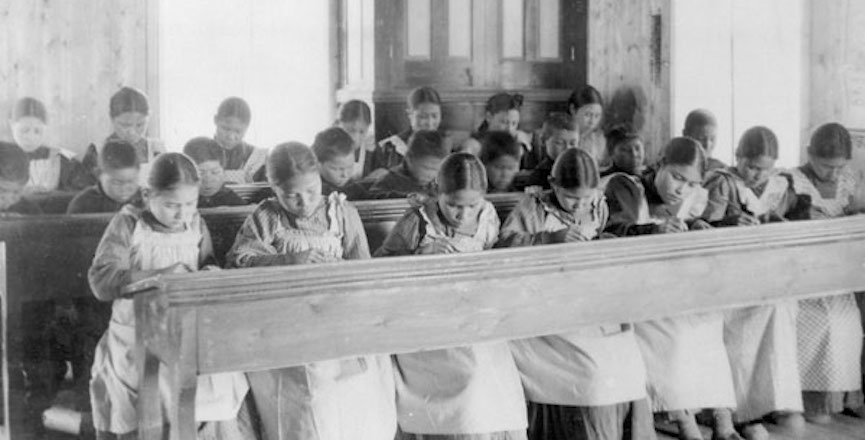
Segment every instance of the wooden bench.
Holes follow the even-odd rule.
[[[59,215],[9,219],[0,222],[0,241],[6,242],[7,270],[7,288],[4,292],[4,322],[9,330],[8,348],[3,351],[14,372],[23,359],[21,349],[26,334],[23,330],[22,311],[26,303],[81,297],[95,300],[89,292],[87,273],[99,241],[113,214],[83,214],[79,215]],[[355,203],[365,227],[371,249],[376,249],[396,222],[409,207],[405,200],[392,200],[360,201]],[[255,205],[202,210],[202,214],[210,229],[217,257],[221,259],[231,246],[242,223],[255,208]],[[523,195],[516,193],[489,195],[490,199],[496,206],[503,219]],[[7,395],[11,390],[7,379],[3,387]]]
[[[135,296],[138,339],[144,354],[139,413],[142,438],[160,439],[162,432],[156,379],[161,368],[168,368],[176,411],[170,414],[171,439],[192,438],[195,432],[194,411],[196,375],[222,372],[264,370],[368,354],[400,353],[566,332],[587,325],[639,321],[673,315],[865,289],[865,224],[860,217],[599,241],[580,244],[498,250],[477,254],[396,258],[289,267],[259,268],[156,277],[128,287],[127,293]]]

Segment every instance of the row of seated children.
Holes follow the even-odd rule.
[[[247,439],[259,433],[266,438],[392,438],[398,426],[404,438],[654,439],[652,412],[669,414],[683,439],[701,439],[693,409],[708,408],[716,439],[766,438],[760,422],[767,420],[793,432],[801,428],[802,410],[815,423],[855,402],[845,399],[862,387],[858,362],[863,340],[857,312],[849,294],[801,302],[798,320],[794,303],[773,304],[721,313],[707,313],[640,323],[592,327],[569,334],[387,357],[368,356],[249,374],[211,381],[207,393],[220,411],[200,411],[199,421],[227,423]],[[610,136],[609,154],[618,170],[602,179],[595,160],[580,148],[567,148],[556,158],[549,177],[551,191],[527,194],[501,226],[492,206],[483,199],[491,181],[479,157],[459,152],[445,158],[436,175],[438,192],[404,214],[375,256],[477,252],[491,248],[589,241],[611,232],[617,235],[675,233],[718,226],[756,224],[766,221],[843,215],[850,206],[851,184],[841,171],[851,157],[850,133],[833,123],[816,130],[809,148],[809,163],[779,180],[770,171],[777,156],[777,141],[767,128],[754,128],[742,136],[736,166],[716,169],[706,180],[707,152],[696,139],[684,137],[670,141],[659,164],[643,171],[641,138],[625,132]],[[197,271],[210,255],[205,224],[196,214],[199,180],[194,163],[183,155],[171,154],[158,158],[151,172],[144,209],[127,206],[111,223],[101,243],[89,275],[97,297],[115,302],[113,322],[100,344],[91,388],[96,426],[106,438],[134,436],[135,362],[117,363],[107,360],[130,355],[134,331],[129,300],[118,297],[122,285],[155,273]],[[313,150],[295,142],[276,146],[269,154],[265,170],[276,197],[261,203],[243,225],[227,258],[228,268],[321,263],[370,258],[358,212],[338,193],[322,196],[321,165]],[[253,410],[262,421],[261,434],[246,426]]]

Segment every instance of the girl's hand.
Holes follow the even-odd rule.
[[[712,226],[703,220],[699,219],[692,223],[691,228],[693,230],[705,230],[712,229]]]
[[[311,249],[303,252],[284,254],[285,261],[284,264],[287,265],[310,264],[322,263],[334,261],[336,260],[334,258],[324,251],[317,249]]]
[[[564,238],[564,242],[567,243],[582,242],[591,241],[583,235],[579,229],[575,227],[567,228]]]
[[[675,233],[684,232],[688,230],[687,225],[681,219],[675,218],[668,218],[661,223],[656,225],[655,229],[656,233]]]
[[[411,207],[420,207],[426,204],[430,197],[425,194],[417,193],[411,193],[407,195],[407,201]]]
[[[435,238],[429,243],[422,246],[418,249],[417,253],[423,255],[446,254],[457,253],[456,249],[449,241],[438,238]]]
[[[222,270],[222,268],[218,266],[214,265],[205,265],[199,270],[204,271],[218,271]]]
[[[737,217],[736,222],[736,226],[754,226],[762,224],[759,219],[753,215],[743,212]]]
[[[160,274],[176,274],[189,273],[194,272],[194,269],[187,265],[188,264],[178,262],[159,271]]]

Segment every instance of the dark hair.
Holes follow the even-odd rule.
[[[338,114],[338,121],[343,122],[351,122],[361,120],[367,124],[371,124],[372,120],[370,107],[364,101],[358,100],[351,100],[341,105]]]
[[[697,165],[702,176],[705,173],[707,160],[706,153],[699,141],[689,137],[679,137],[671,140],[664,149],[662,161],[662,165],[681,165],[688,166]]]
[[[267,177],[271,185],[281,186],[281,185],[297,176],[312,172],[318,172],[319,168],[318,161],[310,148],[299,142],[286,142],[276,146],[269,152],[266,162],[266,171]]]
[[[222,101],[217,109],[216,118],[220,119],[233,117],[238,119],[245,125],[249,125],[251,120],[251,111],[247,102],[239,97],[229,97]]]
[[[17,183],[26,184],[29,179],[29,159],[25,152],[17,145],[13,143],[0,141],[0,179]]]
[[[419,105],[427,103],[433,104],[441,106],[441,99],[439,93],[433,88],[429,86],[424,86],[413,89],[407,97],[407,105],[410,110],[416,109]]]
[[[686,117],[682,134],[687,135],[691,134],[698,129],[707,126],[717,126],[717,121],[714,115],[709,110],[703,109],[697,109],[690,112]]]
[[[138,155],[134,146],[126,141],[118,140],[111,140],[106,142],[98,155],[98,163],[99,169],[103,171],[112,170],[117,170],[131,168],[139,168],[140,166]]]
[[[146,95],[137,89],[129,87],[123,87],[111,97],[109,105],[109,115],[113,119],[124,113],[132,112],[147,115],[149,114],[149,105]]]
[[[351,136],[344,130],[338,127],[331,127],[317,134],[313,143],[312,149],[318,161],[322,163],[329,161],[335,158],[352,154],[354,151],[354,142]]]
[[[612,156],[617,146],[625,144],[635,140],[642,141],[642,138],[640,134],[627,125],[617,125],[605,134],[607,141],[606,143],[607,153]]]
[[[564,188],[597,188],[600,183],[600,178],[597,164],[590,154],[583,150],[575,148],[571,148],[564,151],[556,160],[550,174],[553,182],[557,185]]]
[[[483,134],[480,139],[481,147],[479,158],[484,164],[488,164],[503,156],[510,156],[519,161],[522,155],[522,149],[516,138],[508,132],[502,131],[490,131]]]
[[[570,112],[572,108],[575,111],[584,106],[592,104],[598,104],[603,107],[604,105],[603,99],[599,91],[590,85],[586,85],[580,89],[574,90],[568,98],[568,108]]]
[[[488,99],[485,108],[485,112],[493,115],[502,112],[513,110],[519,111],[522,106],[524,99],[522,95],[518,94],[499,93]],[[479,126],[477,131],[482,133],[487,131],[489,128],[489,122],[485,119]]]
[[[778,159],[778,141],[776,136],[769,128],[762,126],[756,126],[745,131],[740,140],[736,150],[736,158],[756,159],[762,156],[768,156],[774,159]]]
[[[25,117],[34,117],[40,120],[44,123],[47,123],[47,112],[43,103],[35,98],[29,97],[25,97],[18,100],[15,105],[12,112],[11,117],[12,121],[17,121]]]
[[[437,182],[440,193],[447,194],[462,190],[477,190],[482,192],[486,192],[488,184],[485,168],[479,159],[475,156],[469,153],[454,153],[447,157],[442,164],[439,170],[437,178]]]
[[[444,137],[440,132],[431,130],[421,130],[414,133],[409,140],[408,145],[408,149],[406,153],[406,157],[412,159],[418,159],[428,157],[432,157],[441,159],[445,158],[450,153]]]
[[[573,118],[566,113],[558,112],[553,112],[548,116],[543,125],[543,138],[547,139],[551,136],[553,131],[563,130],[570,131],[577,131],[578,128]]]
[[[205,162],[215,161],[224,167],[226,160],[225,151],[216,140],[208,137],[197,137],[188,141],[183,148],[183,153],[190,157],[195,163],[199,165]]]
[[[152,164],[147,181],[149,189],[158,192],[167,191],[175,189],[181,185],[197,185],[200,180],[196,166],[192,159],[182,153],[172,152],[159,154]]]
[[[852,140],[849,132],[843,125],[836,123],[829,123],[821,126],[813,133],[808,149],[808,153],[815,157],[827,159],[842,158],[850,160],[852,157]]]

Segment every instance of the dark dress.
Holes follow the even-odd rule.
[[[248,203],[244,200],[232,190],[223,185],[223,187],[216,193],[210,196],[199,195],[198,208],[212,208],[222,206],[238,206],[245,205]]]

